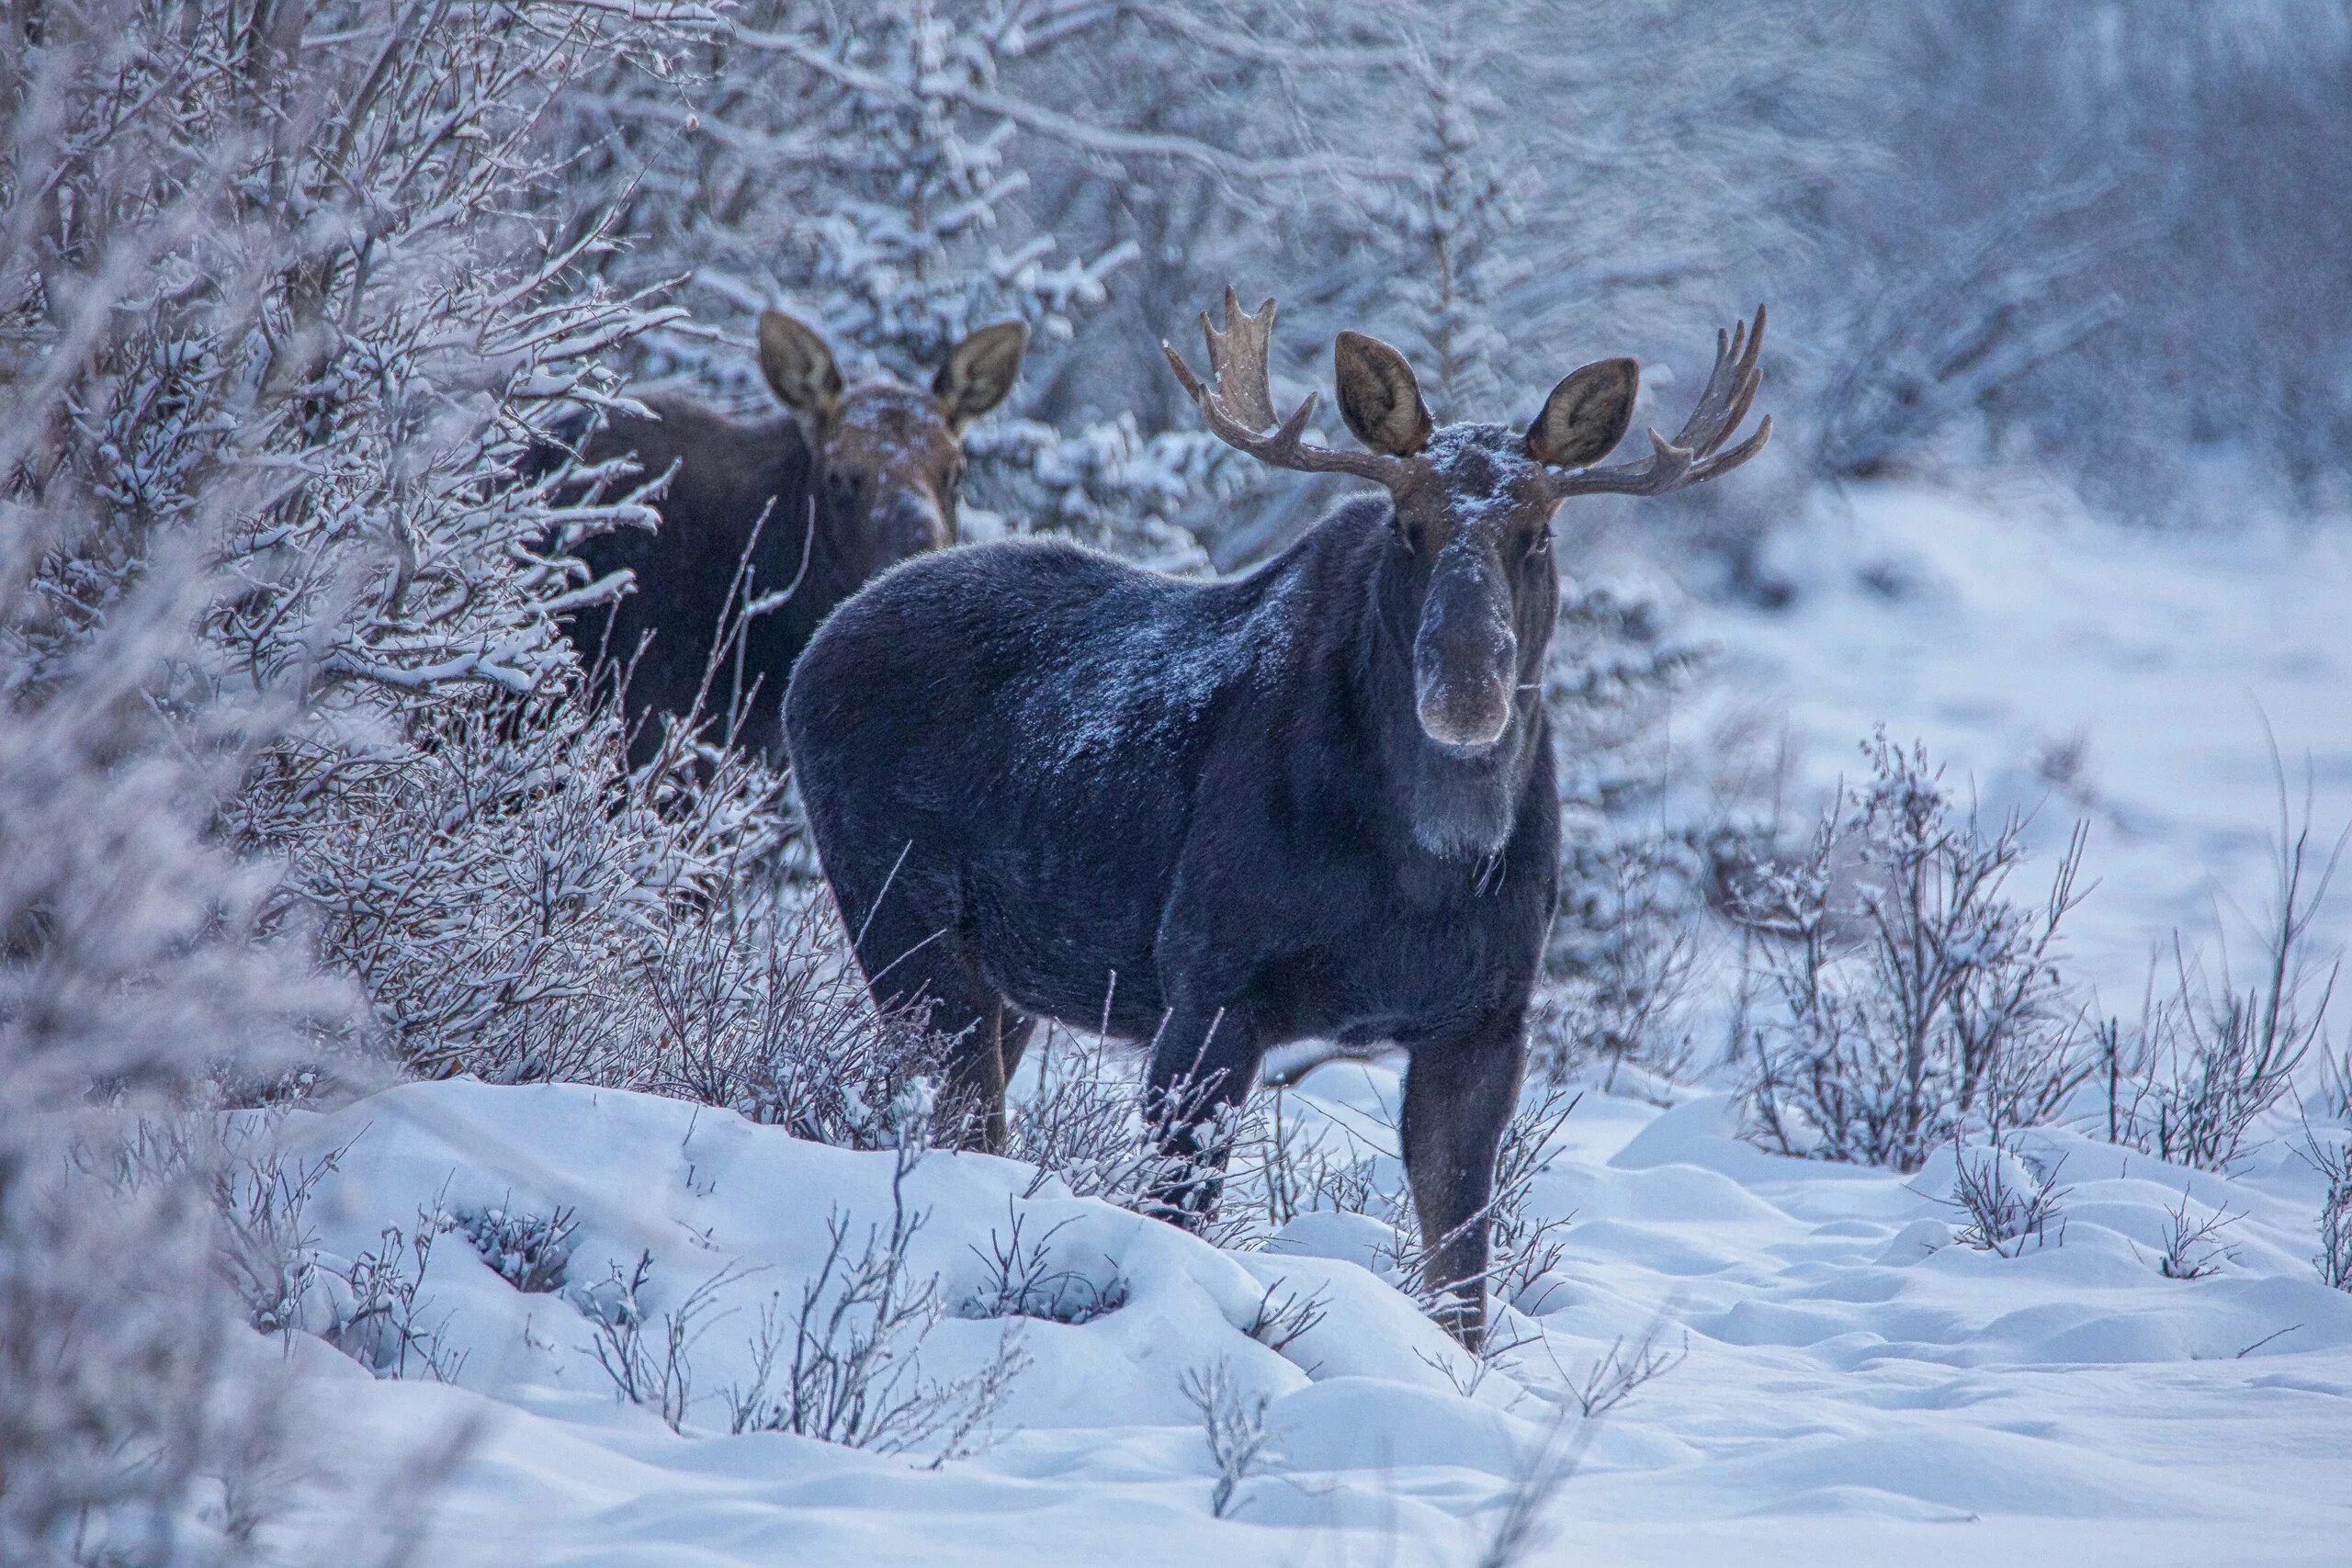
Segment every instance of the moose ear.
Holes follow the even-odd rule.
[[[1574,371],[1556,385],[1526,435],[1526,450],[1536,461],[1557,467],[1582,468],[1606,455],[1621,441],[1630,425],[1638,386],[1638,365],[1631,357],[1603,360]]]
[[[987,413],[1003,400],[1014,385],[1025,346],[1026,326],[1017,320],[978,328],[956,345],[933,378],[933,392],[951,420],[959,425]]]
[[[770,310],[762,314],[759,324],[759,355],[762,371],[777,397],[791,409],[829,420],[839,412],[845,384],[830,348],[817,331],[787,313]]]
[[[1409,365],[1396,349],[1379,340],[1350,330],[1339,333],[1333,353],[1340,410],[1351,430],[1364,446],[1375,452],[1399,457],[1418,453],[1430,437],[1433,426]]]

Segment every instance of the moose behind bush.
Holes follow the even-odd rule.
[[[791,316],[770,310],[760,319],[760,367],[788,414],[740,423],[682,398],[647,398],[650,416],[616,415],[583,446],[590,462],[631,457],[646,479],[666,479],[655,534],[633,530],[591,537],[576,552],[596,576],[627,569],[635,587],[611,609],[582,612],[571,629],[584,656],[605,649],[623,663],[634,660],[627,688],[633,763],[643,761],[656,744],[647,716],[718,715],[735,719],[737,743],[780,760],[779,701],[790,668],[824,616],[872,576],[899,560],[955,542],[964,426],[993,408],[1012,390],[1026,339],[1019,321],[979,328],[952,349],[927,392],[883,377],[848,386],[822,336]]]
[[[1265,568],[1227,582],[1182,582],[1057,541],[1016,541],[944,552],[899,566],[843,605],[811,641],[786,700],[786,730],[816,843],[877,1000],[929,1006],[933,1026],[956,1035],[948,1103],[992,1147],[1005,1137],[1004,1086],[1039,1014],[1152,1043],[1148,1108],[1178,1164],[1155,1198],[1169,1217],[1196,1224],[1216,1206],[1228,1112],[1248,1094],[1268,1045],[1302,1037],[1398,1042],[1410,1051],[1402,1134],[1430,1285],[1465,1341],[1483,1337],[1488,1209],[1498,1141],[1517,1100],[1526,1009],[1555,900],[1559,813],[1540,676],[1559,599],[1549,521],[1564,497],[1595,491],[1657,493],[1727,472],[1760,449],[1770,427],[1725,451],[1758,385],[1758,340],[1743,330],[1722,340],[1713,374],[1681,434],[1637,462],[1592,470],[1630,424],[1637,368],[1623,358],[1586,367],[1559,382],[1531,428],[1462,423],[1436,431],[1404,357],[1376,339],[1344,333],[1335,346],[1340,409],[1365,452],[1305,444],[1313,399],[1275,427],[1265,368],[1273,307],[1244,316],[1228,290],[1225,331],[1205,330],[1214,387],[1169,356],[1215,434],[1275,467],[1372,479],[1387,493],[1347,502]]]

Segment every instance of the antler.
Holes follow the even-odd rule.
[[[1768,414],[1747,439],[1727,452],[1716,450],[1745,419],[1761,378],[1757,361],[1766,324],[1766,310],[1760,304],[1752,325],[1742,321],[1728,333],[1718,331],[1718,351],[1713,371],[1697,404],[1677,437],[1671,443],[1651,428],[1652,456],[1640,461],[1559,474],[1553,482],[1554,492],[1560,497],[1589,493],[1660,494],[1710,479],[1742,465],[1764,448],[1773,423]]]
[[[1254,316],[1242,311],[1232,288],[1225,291],[1226,327],[1216,331],[1204,310],[1201,317],[1213,386],[1204,381],[1171,345],[1163,341],[1163,350],[1176,376],[1196,405],[1206,428],[1224,442],[1274,467],[1296,471],[1350,473],[1392,486],[1406,473],[1406,460],[1392,456],[1306,445],[1302,439],[1318,399],[1313,393],[1267,434],[1275,421],[1269,383],[1268,358],[1276,306],[1270,298]]]

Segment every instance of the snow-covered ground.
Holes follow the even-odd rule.
[[[1027,1168],[976,1156],[926,1155],[907,1182],[926,1220],[913,1251],[957,1302],[983,1290],[983,1255],[1019,1218],[1064,1267],[1127,1299],[1091,1322],[947,1318],[922,1345],[923,1375],[947,1378],[987,1362],[1009,1329],[1029,1358],[987,1451],[939,1467],[782,1435],[727,1436],[726,1385],[745,1378],[761,1306],[797,1297],[824,1254],[828,1213],[888,1224],[893,1155],[836,1151],[677,1102],[576,1087],[504,1088],[413,1084],[284,1130],[298,1154],[345,1151],[308,1211],[337,1267],[425,1211],[577,1214],[567,1279],[554,1292],[518,1292],[454,1232],[434,1250],[421,1314],[458,1384],[376,1380],[316,1341],[300,1339],[321,1435],[351,1461],[471,1424],[476,1446],[447,1495],[431,1561],[481,1555],[556,1564],[1475,1562],[1545,1454],[1581,1456],[1547,1506],[1544,1562],[1874,1563],[1928,1551],[1953,1562],[2311,1563],[2341,1560],[2352,1535],[2344,1460],[2352,1438],[2352,1299],[2312,1276],[2315,1178],[2276,1145],[2225,1179],[2060,1134],[2040,1140],[2071,1185],[2059,1242],[2010,1259],[1952,1244],[1948,1169],[1912,1178],[1770,1157],[1729,1137],[1721,1099],[1670,1110],[1592,1096],[1569,1118],[1535,1207],[1573,1220],[1559,1269],[1530,1287],[1506,1329],[1523,1343],[1466,1396],[1464,1359],[1367,1269],[1369,1219],[1308,1215],[1261,1251],[1227,1253],[1102,1203],[1024,1192]],[[649,1322],[723,1274],[690,1353],[695,1395],[680,1436],[616,1394],[591,1348],[612,1277],[650,1253]],[[1222,1362],[1266,1407],[1278,1451],[1216,1519],[1203,1428],[1181,1380]],[[1654,1327],[1680,1361],[1587,1431],[1557,1429],[1563,1384]],[[2165,1279],[2157,1262],[2183,1203],[2191,1219],[2227,1209],[2232,1257],[2209,1279]],[[1360,1129],[1396,1086],[1385,1067],[1331,1064],[1296,1092]],[[1324,1318],[1278,1354],[1242,1332],[1271,1286],[1323,1299]]]
[[[1304,1215],[1255,1251],[1222,1251],[985,1156],[927,1154],[907,1174],[916,1274],[938,1274],[950,1314],[922,1343],[921,1377],[951,1381],[990,1365],[1011,1334],[1025,1360],[983,1451],[941,1464],[770,1433],[729,1436],[726,1391],[749,1381],[763,1308],[796,1308],[839,1213],[855,1240],[889,1221],[894,1156],[820,1147],[693,1105],[578,1087],[494,1088],[461,1081],[407,1086],[277,1130],[296,1158],[341,1151],[307,1209],[327,1264],[344,1272],[420,1214],[573,1216],[563,1277],[518,1292],[459,1228],[438,1237],[411,1322],[455,1380],[378,1379],[314,1338],[292,1339],[319,1447],[360,1487],[388,1454],[469,1430],[424,1560],[573,1564],[1478,1562],[1515,1501],[1543,1496],[1540,1562],[1621,1564],[1984,1562],[2309,1564],[2352,1560],[2352,1299],[2314,1276],[2319,1178],[2276,1135],[2224,1175],[2182,1169],[2064,1131],[2026,1135],[2019,1152],[2060,1169],[2063,1223],[2041,1247],[2002,1258],[1955,1241],[1949,1158],[1914,1177],[1771,1157],[1736,1140],[1723,1096],[1686,1096],[1674,1109],[1591,1092],[1566,1123],[1532,1207],[1567,1223],[1559,1267],[1526,1290],[1502,1332],[1520,1342],[1485,1379],[1382,1278],[1384,1227],[1363,1215]],[[2087,811],[2098,890],[2075,922],[2075,953],[2128,1010],[2148,950],[2173,927],[2207,928],[2216,888],[2257,905],[2276,799],[2264,717],[2294,773],[2311,757],[2323,830],[2352,817],[2352,711],[2340,608],[2352,595],[2352,536],[2157,537],[1914,490],[1868,490],[1781,547],[1805,592],[1789,611],[1702,611],[1741,701],[1785,713],[1813,779],[1833,777],[1874,722],[1926,742],[1995,811],[2050,794],[2035,758],[2080,736],[2085,761],[2043,810],[2044,845]],[[701,1287],[683,1434],[616,1394],[593,1348],[642,1258],[638,1306],[654,1331]],[[1246,1399],[1262,1393],[1273,1451],[1215,1517],[1216,1472],[1186,1382],[1223,1364]],[[1388,1066],[1321,1066],[1290,1098],[1303,1125],[1382,1145],[1396,1095]],[[1014,1226],[1046,1252],[1077,1322],[984,1314],[989,1265]],[[1647,1336],[1677,1363],[1597,1422],[1561,1418],[1600,1359]],[[2227,1216],[2208,1278],[2168,1279],[2158,1266],[2178,1217]],[[1321,1320],[1278,1350],[1247,1333],[1268,1296],[1320,1300]]]

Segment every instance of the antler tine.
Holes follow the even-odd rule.
[[[1718,330],[1718,356],[1699,400],[1675,442],[1703,457],[1744,420],[1760,379],[1758,361],[1766,320],[1764,309],[1760,306],[1751,333],[1747,322],[1739,323],[1727,334]]]
[[[1225,292],[1227,327],[1222,333],[1215,329],[1205,310],[1199,315],[1211,372],[1222,400],[1238,420],[1254,431],[1261,431],[1277,423],[1271,397],[1269,365],[1271,338],[1277,310],[1276,300],[1267,299],[1254,316],[1242,311],[1234,289],[1228,285]]]
[[[1303,435],[1318,400],[1312,394],[1276,426],[1268,367],[1276,302],[1270,298],[1254,315],[1242,311],[1232,288],[1226,288],[1226,326],[1220,332],[1204,310],[1200,319],[1209,363],[1209,381],[1196,374],[1171,344],[1163,342],[1163,354],[1211,433],[1226,443],[1276,468],[1309,472],[1346,472],[1390,485],[1403,476],[1403,461],[1382,454],[1349,451],[1304,444]]]
[[[1729,451],[1717,450],[1746,419],[1760,382],[1760,345],[1766,324],[1766,311],[1760,305],[1752,324],[1741,322],[1729,332],[1719,331],[1716,362],[1697,402],[1676,439],[1670,442],[1652,428],[1653,455],[1640,461],[1561,475],[1553,486],[1559,497],[1587,493],[1658,494],[1708,480],[1744,464],[1762,450],[1770,436],[1771,420],[1767,415],[1748,438]]]

